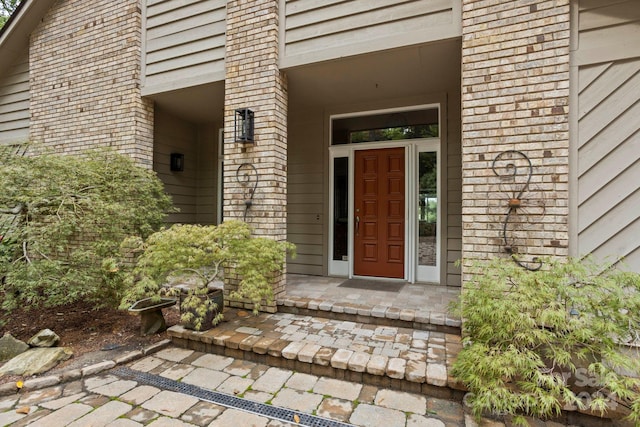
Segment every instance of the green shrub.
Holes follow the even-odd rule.
[[[15,258],[18,251],[17,242],[13,239],[7,235],[0,234],[0,281],[4,281],[4,275],[8,269]]]
[[[637,339],[640,328],[640,275],[596,264],[589,259],[548,262],[544,271],[530,272],[506,260],[497,259],[486,264],[476,264],[472,269],[472,279],[463,289],[460,300],[454,306],[455,313],[463,318],[463,347],[453,367],[452,374],[467,386],[470,392],[468,403],[476,416],[486,413],[514,415],[514,423],[527,425],[523,415],[545,418],[558,415],[565,406],[590,411],[602,415],[611,410],[621,411],[636,423],[640,422],[640,379],[640,363],[637,348],[629,347],[622,353],[623,345]]]
[[[122,296],[122,272],[111,262],[104,261],[118,256],[120,244],[125,237],[131,235],[146,237],[161,226],[171,205],[169,197],[164,193],[162,184],[153,172],[136,166],[131,158],[106,150],[93,151],[82,156],[65,156],[46,154],[35,156],[22,156],[5,150],[2,154],[2,173],[0,177],[0,211],[6,216],[15,216],[14,224],[5,229],[0,256],[0,277],[4,277],[2,309],[9,311],[20,305],[58,306],[82,300],[93,303],[97,306],[117,306]]]
[[[188,284],[192,285],[182,303],[181,321],[195,325],[193,329],[200,330],[203,326],[203,320],[208,309],[213,308],[210,301],[198,297],[207,294],[209,285],[224,278],[224,269],[231,268],[242,278],[237,290],[231,293],[231,298],[247,298],[254,304],[254,312],[259,311],[262,301],[273,302],[272,275],[283,271],[287,253],[293,253],[295,248],[292,244],[265,238],[251,237],[251,230],[246,223],[231,219],[218,226],[185,225],[177,224],[153,234],[146,240],[135,238],[126,240],[123,244],[124,253],[139,253],[135,268],[127,275],[128,289],[121,303],[121,308],[126,309],[137,300],[149,297],[159,300],[163,295],[174,295],[179,292],[177,285]],[[211,322],[215,325],[223,318],[220,312]]]

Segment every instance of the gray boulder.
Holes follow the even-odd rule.
[[[54,367],[61,361],[69,359],[74,354],[70,348],[62,347],[55,347],[53,348],[33,348],[13,358],[0,367],[0,377],[7,375],[14,375],[29,376],[45,372]]]
[[[49,347],[54,347],[60,340],[59,336],[56,333],[49,329],[43,329],[31,338],[28,342],[29,346],[42,348]]]
[[[5,334],[0,340],[0,362],[8,360],[28,350],[29,346],[22,341],[15,338],[9,333],[5,333]]]

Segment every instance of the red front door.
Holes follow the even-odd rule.
[[[396,278],[404,278],[405,169],[405,156],[404,147],[358,151],[355,152],[355,189],[354,194],[355,206],[354,275]]]

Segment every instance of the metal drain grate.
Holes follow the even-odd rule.
[[[238,409],[296,425],[294,415],[298,416],[300,420],[298,425],[312,427],[354,427],[352,425],[283,408],[256,402],[230,395],[205,389],[194,385],[183,383],[156,375],[138,371],[125,367],[117,367],[110,372],[122,378],[134,380],[147,385],[155,386],[162,389],[186,394],[213,403],[230,408]]]

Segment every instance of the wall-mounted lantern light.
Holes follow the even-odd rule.
[[[245,143],[254,143],[254,112],[247,108],[243,108],[235,110],[235,127],[234,136],[236,142]]]
[[[184,154],[180,153],[171,153],[170,158],[170,170],[173,171],[184,171]]]

